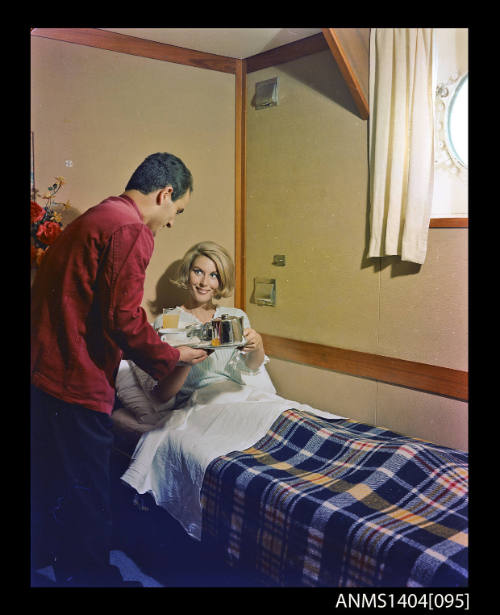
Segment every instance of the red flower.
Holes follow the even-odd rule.
[[[35,202],[31,200],[30,205],[31,223],[33,224],[40,221],[43,217],[46,211]]]
[[[58,223],[49,221],[40,225],[36,233],[36,235],[39,240],[47,245],[52,245],[55,241],[62,231],[61,227]]]

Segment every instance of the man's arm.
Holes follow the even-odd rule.
[[[150,230],[141,223],[132,223],[124,226],[114,233],[110,240],[107,258],[99,279],[103,299],[102,314],[109,336],[121,349],[125,355],[155,379],[159,380],[172,371],[180,360],[180,351],[161,341],[157,334],[149,323],[145,312],[141,305],[143,297],[145,274],[153,248],[153,239]]]

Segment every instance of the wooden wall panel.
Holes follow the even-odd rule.
[[[425,391],[465,401],[468,401],[468,373],[462,371],[373,354],[298,341],[266,334],[262,334],[266,354],[282,359],[293,361],[352,375]]]

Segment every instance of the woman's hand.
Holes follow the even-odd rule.
[[[246,340],[246,344],[243,348],[243,351],[248,352],[253,352],[259,348],[263,348],[263,344],[261,336],[254,329],[246,328],[243,333]]]
[[[245,359],[247,366],[251,369],[257,369],[263,363],[265,356],[262,338],[254,329],[248,328],[243,331],[246,341],[245,345],[242,349],[246,355]]]

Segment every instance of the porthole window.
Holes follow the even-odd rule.
[[[431,207],[431,219],[443,218],[450,221],[451,228],[453,218],[468,218],[468,133],[469,129],[468,114],[468,28],[434,28],[435,54],[433,58],[433,76],[436,85],[434,102],[435,106],[434,127],[434,170],[433,193]]]
[[[465,74],[460,80],[451,98],[447,112],[447,125],[446,136],[450,153],[459,164],[468,168],[468,74]]]
[[[447,82],[438,85],[436,92],[436,165],[443,169],[447,169],[456,175],[467,171],[468,165],[468,72],[460,77],[456,74],[452,75]]]

